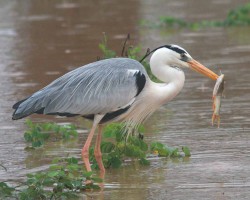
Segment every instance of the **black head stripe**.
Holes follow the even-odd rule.
[[[165,47],[170,49],[180,54],[183,54],[188,53],[186,51],[182,49],[177,47],[178,46],[166,45],[165,46]]]
[[[158,47],[153,50],[146,53],[145,56],[139,61],[141,62],[152,53],[161,48],[165,48],[164,47],[172,50],[180,54],[184,54],[182,53],[186,54],[187,52],[186,51],[182,49],[177,47],[178,46],[168,45],[165,45]]]

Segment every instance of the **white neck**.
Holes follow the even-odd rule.
[[[159,58],[155,53],[151,58],[150,61],[150,65],[152,73],[160,80],[168,84],[154,84],[157,89],[156,91],[163,104],[173,99],[182,89],[184,85],[185,80],[185,76],[183,71],[177,68],[171,67],[164,63],[167,63],[166,59],[163,63],[163,60]]]

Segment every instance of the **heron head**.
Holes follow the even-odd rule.
[[[154,53],[151,58],[155,55],[157,55],[157,57],[161,59],[161,61],[168,65],[169,66],[188,68],[189,68],[206,76],[212,79],[213,80],[217,80],[218,76],[218,75],[213,72],[197,61],[191,57],[191,55],[183,48],[177,45],[172,44],[170,45],[166,45],[159,47],[152,51],[150,52],[154,52]]]

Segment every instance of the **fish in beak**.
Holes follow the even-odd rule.
[[[204,75],[210,78],[211,79],[216,81],[216,83],[213,92],[213,113],[212,120],[212,124],[213,126],[216,121],[217,123],[219,128],[220,122],[220,112],[221,102],[221,98],[224,88],[224,74],[222,74],[219,76],[212,71],[207,68],[201,64],[197,61],[193,59],[189,61],[188,62],[188,63],[191,69]]]
[[[216,81],[217,80],[219,76],[212,71],[207,68],[197,61],[193,59],[187,62],[189,64],[190,68],[197,72],[198,72],[210,78],[211,79]]]

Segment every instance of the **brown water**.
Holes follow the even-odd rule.
[[[74,68],[95,60],[101,54],[97,47],[102,38],[102,32],[107,32],[110,47],[117,51],[121,51],[121,45],[127,33],[131,33],[134,40],[142,45],[144,49],[148,47],[153,48],[163,44],[176,43],[187,49],[192,56],[216,72],[222,71],[226,76],[226,89],[222,107],[222,120],[220,129],[211,126],[211,96],[214,83],[200,75],[190,71],[186,71],[186,84],[181,94],[173,101],[155,113],[146,124],[148,130],[145,137],[147,141],[153,140],[160,141],[171,146],[179,146],[186,145],[191,148],[192,158],[184,160],[180,159],[172,160],[163,159],[153,160],[150,166],[146,167],[134,165],[126,165],[119,169],[113,169],[107,170],[104,191],[89,193],[82,199],[198,199],[250,199],[250,96],[249,90],[250,86],[249,64],[250,60],[250,28],[220,28],[204,29],[199,31],[183,30],[146,29],[138,26],[140,20],[144,19],[157,20],[159,16],[168,15],[185,18],[189,20],[212,19],[222,19],[230,8],[247,1],[240,0],[186,1],[155,1],[151,0],[141,1],[44,1],[0,1],[0,110],[0,163],[7,168],[7,172],[0,168],[0,180],[16,180],[22,178],[27,173],[38,171],[47,168],[50,161],[54,156],[80,156],[80,150],[90,124],[85,121],[82,126],[83,130],[80,139],[66,143],[60,142],[49,143],[46,148],[31,152],[24,151],[23,133],[25,129],[24,120],[12,121],[11,117],[12,111],[11,106],[17,101],[46,85],[57,77]],[[74,122],[81,123],[76,120],[33,116],[32,120],[41,121]]]

